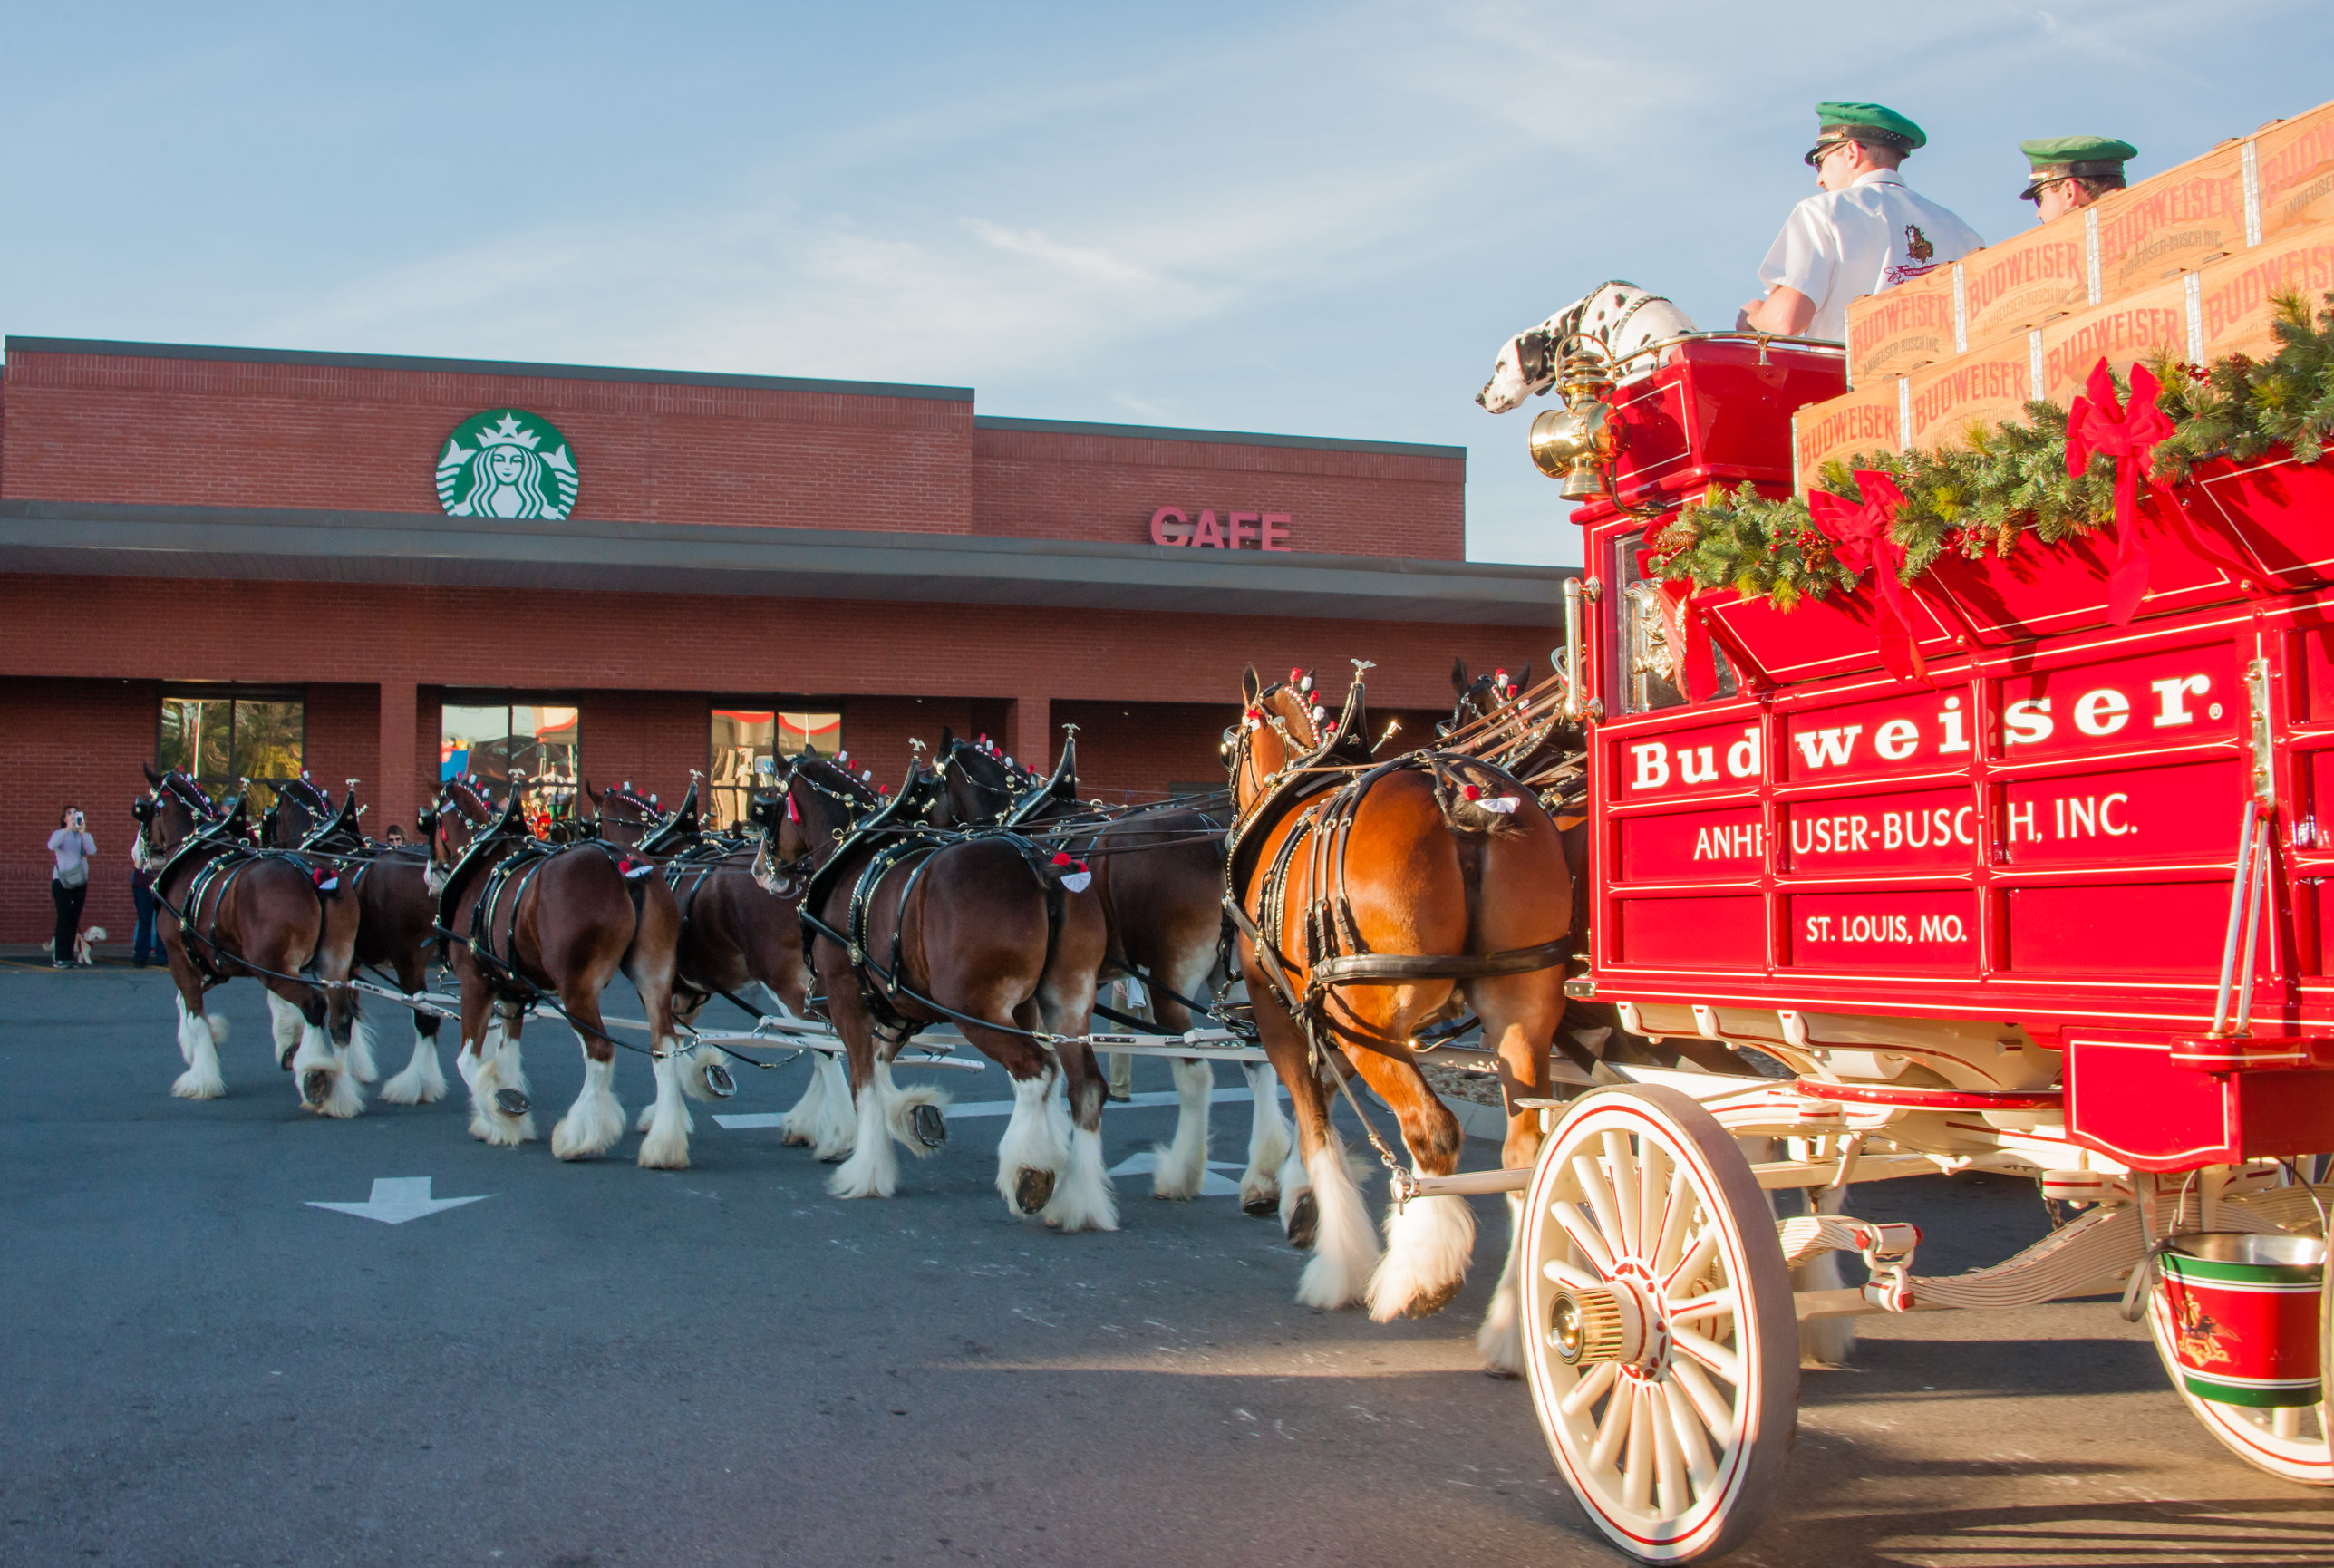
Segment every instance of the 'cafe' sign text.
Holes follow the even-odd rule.
[[[1196,523],[1181,509],[1168,505],[1157,509],[1150,521],[1150,539],[1156,545],[1166,547],[1209,547],[1224,549],[1240,549],[1244,543],[1267,551],[1287,552],[1291,513],[1234,510],[1227,512],[1221,525],[1214,509],[1202,509]]]

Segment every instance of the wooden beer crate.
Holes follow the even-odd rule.
[[[2260,241],[2266,244],[2290,230],[2334,219],[2334,102],[2262,128],[2254,138]]]

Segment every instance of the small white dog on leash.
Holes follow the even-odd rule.
[[[108,940],[108,934],[104,927],[90,926],[78,933],[74,945],[74,963],[80,966],[93,966],[93,945]],[[40,950],[45,953],[53,953],[53,938],[44,939],[40,944]]]

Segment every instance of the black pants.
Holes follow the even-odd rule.
[[[81,914],[87,895],[87,884],[68,889],[53,878],[52,894],[57,910],[53,958],[55,962],[73,963]]]

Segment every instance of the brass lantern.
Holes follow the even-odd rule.
[[[1608,401],[1614,384],[1601,366],[1576,362],[1566,366],[1559,389],[1565,407],[1545,411],[1535,420],[1529,435],[1532,460],[1545,474],[1563,479],[1561,495],[1567,500],[1585,500],[1610,493],[1604,471],[1619,446],[1620,432]]]

